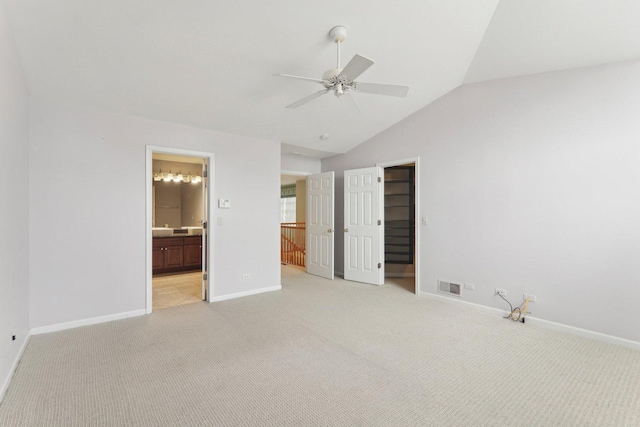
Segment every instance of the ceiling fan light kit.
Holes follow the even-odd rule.
[[[287,106],[287,108],[297,108],[323,95],[332,91],[335,96],[339,98],[345,94],[352,94],[358,92],[400,97],[406,97],[409,88],[407,86],[373,83],[356,82],[355,80],[370,67],[375,63],[372,60],[356,54],[343,69],[341,68],[340,57],[340,45],[346,39],[347,33],[346,28],[342,26],[336,26],[331,29],[328,36],[336,43],[337,49],[337,67],[324,72],[321,79],[285,74],[275,74],[279,76],[309,81],[321,84],[324,89],[314,93],[296,102]]]

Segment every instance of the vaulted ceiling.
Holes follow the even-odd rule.
[[[245,0],[96,0],[5,0],[31,96],[36,98],[60,101],[278,141],[288,150],[322,157],[335,153],[346,152],[462,84],[621,61],[640,59],[640,2],[636,0],[405,0],[396,1],[358,0],[311,2],[296,0],[249,1]],[[341,48],[343,65],[356,53],[376,61],[358,80],[411,86],[407,98],[395,98],[361,93],[357,95],[362,113],[347,99],[326,95],[297,109],[284,109],[287,105],[320,89],[313,83],[274,77],[277,72],[318,78],[336,63],[336,47],[327,34],[335,25],[344,25],[349,33]]]

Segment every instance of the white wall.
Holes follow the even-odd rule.
[[[306,222],[306,207],[307,202],[306,179],[307,178],[296,181],[296,222]]]
[[[510,300],[520,304],[523,291],[537,295],[538,302],[530,307],[536,317],[640,342],[640,329],[634,315],[640,299],[640,87],[640,61],[475,84],[463,86],[348,153],[322,161],[322,171],[336,170],[338,188],[342,187],[343,170],[412,157],[420,156],[420,211],[430,222],[421,228],[421,291],[436,293],[437,278],[475,284],[475,291],[463,291],[462,299],[475,303],[505,309],[507,304],[492,294],[495,287],[506,288]],[[342,234],[336,236],[337,271],[342,270]],[[336,196],[336,212],[342,212],[342,190]]]
[[[212,208],[212,224],[216,224],[215,217],[223,217],[223,225],[213,227],[214,259],[213,263],[214,297],[280,286],[279,241],[279,208],[280,148],[278,143],[123,115],[41,101],[31,100],[30,196],[31,252],[31,328],[145,308],[145,146],[153,145],[215,153],[214,197],[231,199],[231,209]],[[242,280],[243,273],[251,273],[251,280]]]
[[[312,174],[320,173],[321,169],[321,163],[320,159],[316,159],[307,157],[282,154],[281,157],[281,171],[306,172]]]
[[[4,3],[0,1],[0,170],[3,174],[0,182],[0,400],[2,399],[13,366],[25,341],[29,329],[28,274],[29,229],[28,218],[29,211],[28,196],[29,189],[27,172],[28,168],[28,94],[7,18]],[[13,333],[18,337],[15,341],[10,340]]]

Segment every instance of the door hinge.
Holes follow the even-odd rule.
[[[382,223],[381,222],[381,220],[377,220],[377,224],[379,227]]]
[[[378,269],[382,268],[381,267],[381,263],[378,263]]]
[[[208,227],[208,223],[207,221],[203,221],[202,225],[204,230],[206,230]]]
[[[203,170],[203,178],[207,178],[208,176],[208,170],[204,169],[206,170]]]
[[[203,280],[206,280],[204,281],[208,280],[208,275],[207,273],[203,273]]]
[[[381,181],[381,177],[377,177],[377,182],[380,183]]]

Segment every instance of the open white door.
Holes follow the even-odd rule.
[[[384,192],[383,169],[379,167],[363,168],[344,172],[344,233],[344,279],[378,285],[384,284],[384,247],[383,243],[384,229],[384,213],[382,199]]]
[[[306,240],[306,271],[311,274],[330,279],[334,279],[334,182],[334,171],[307,176],[307,197]]]
[[[201,245],[202,269],[202,301],[209,301],[210,296],[209,285],[209,267],[208,263],[209,259],[208,253],[209,231],[209,187],[210,183],[209,178],[209,174],[208,159],[204,157],[202,165],[202,241]]]

